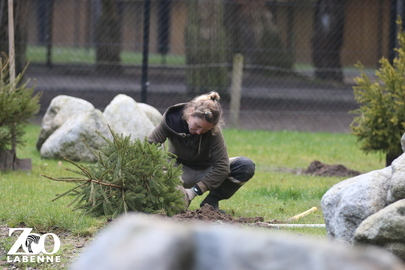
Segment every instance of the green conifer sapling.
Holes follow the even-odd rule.
[[[131,211],[162,214],[172,216],[185,210],[184,194],[176,188],[181,184],[180,178],[182,171],[181,166],[176,166],[174,156],[157,145],[148,143],[147,140],[131,140],[130,136],[117,135],[109,128],[114,140],[108,139],[101,135],[106,143],[99,150],[91,149],[95,155],[97,160],[96,164],[85,166],[66,159],[80,170],[68,170],[82,176],[81,177],[55,178],[44,175],[43,176],[56,181],[77,182],[76,186],[62,194],[58,195],[54,200],[67,195],[71,195],[75,197],[70,205],[75,204],[75,209],[83,209],[86,213],[96,216],[105,215],[115,217],[121,214]]]

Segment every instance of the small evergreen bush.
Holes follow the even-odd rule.
[[[85,166],[66,159],[80,170],[74,170],[66,169],[82,176],[77,178],[73,177],[67,178],[55,178],[44,175],[43,176],[56,181],[77,182],[76,186],[64,193],[56,196],[55,200],[66,195],[73,195],[75,198],[70,205],[75,204],[75,209],[81,209],[92,216],[100,216],[104,215],[113,217],[132,211],[161,214],[172,216],[185,210],[184,194],[176,188],[181,184],[180,178],[182,171],[180,166],[175,166],[173,155],[165,151],[157,145],[148,143],[146,139],[144,141],[138,140],[132,141],[130,136],[117,135],[109,128],[113,137],[112,141],[99,134],[107,143],[98,150],[91,149],[97,158],[96,164]]]
[[[386,166],[390,165],[393,160],[402,154],[401,143],[401,138],[405,131],[405,34],[402,29],[402,22],[399,18],[397,22],[400,28],[398,35],[399,47],[396,49],[397,53],[392,65],[385,57],[379,61],[381,65],[380,69],[376,71],[377,81],[374,82],[365,74],[363,65],[359,62],[356,66],[361,69],[361,76],[356,78],[355,81],[358,85],[353,87],[355,97],[360,106],[357,110],[351,112],[359,115],[351,123],[352,133],[357,136],[361,145],[360,149],[366,153],[373,152],[381,152],[386,154]]]
[[[33,117],[40,109],[39,101],[41,94],[38,93],[34,95],[34,88],[27,87],[28,82],[23,82],[23,72],[17,75],[13,82],[10,81],[9,72],[9,62],[7,59],[4,63],[0,57],[0,152],[11,149],[15,152],[16,146],[25,144],[21,137],[25,134],[24,129],[29,122],[29,119]]]

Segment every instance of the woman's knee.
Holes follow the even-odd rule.
[[[231,158],[230,161],[230,168],[231,172],[229,176],[237,180],[242,182],[246,182],[251,179],[254,175],[255,171],[255,163],[250,159],[246,157],[240,156],[239,157]]]

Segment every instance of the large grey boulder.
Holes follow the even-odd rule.
[[[401,138],[401,147],[404,153],[405,151],[405,133],[404,133]]]
[[[389,204],[395,202],[402,199],[405,199],[405,154],[402,154],[402,155],[392,162],[391,166],[392,168],[392,176],[390,180],[388,193],[387,198],[388,205]]]
[[[44,158],[60,158],[65,157],[71,160],[89,162],[95,162],[96,160],[93,154],[86,144],[86,142],[91,149],[96,149],[105,143],[104,139],[95,132],[97,131],[105,137],[111,139],[112,137],[105,120],[101,111],[94,109],[94,110],[70,117],[65,123],[49,136],[40,149],[41,157]]]
[[[97,149],[104,141],[100,136],[95,133],[95,129],[99,131],[105,136],[109,138],[112,136],[108,130],[108,124],[117,134],[130,135],[134,139],[142,139],[148,135],[161,120],[162,116],[158,110],[149,105],[141,103],[139,104],[129,96],[123,95],[117,95],[106,108],[103,114],[91,104],[83,99],[62,95],[54,98],[51,102],[43,119],[40,134],[37,143],[37,148],[41,153],[41,157],[46,158],[56,158],[65,157],[74,160],[89,162],[95,161],[94,157],[90,150],[84,144],[81,139],[86,139],[87,144],[91,147]]]
[[[155,126],[138,104],[135,100],[130,97],[126,95],[120,94],[115,97],[111,102],[105,109],[103,113],[107,123],[110,125],[114,132],[121,134],[125,136],[131,135],[132,139],[143,139],[153,130]]]
[[[321,204],[323,212],[328,235],[330,237],[352,243],[354,234],[356,229],[366,218],[384,208],[387,204],[387,194],[392,173],[391,166],[386,168],[374,171],[345,180],[335,185],[325,193],[321,200]]]
[[[404,259],[405,259],[405,234],[404,236],[405,228],[405,199],[396,202],[388,206],[364,220],[357,229],[354,236],[354,243],[359,244],[367,244],[378,245]]]
[[[59,95],[52,100],[42,120],[40,133],[37,142],[36,146],[39,151],[42,145],[52,133],[67,121],[70,117],[84,113],[93,110],[94,106],[89,102],[82,99],[64,95]]]
[[[392,162],[391,166],[352,178],[339,183],[326,192],[321,201],[328,236],[335,239],[342,240],[351,244],[366,244],[377,245],[395,254],[402,259],[405,260],[405,158],[404,153]],[[402,137],[402,146],[404,141],[404,137]]]
[[[135,269],[140,270],[240,270],[244,269],[265,270],[278,270],[282,269],[297,270],[311,270],[315,269],[330,270],[371,270],[384,269],[401,270],[405,268],[401,261],[392,254],[381,249],[370,247],[363,249],[322,240],[258,229],[235,227],[228,225],[210,225],[202,223],[193,223],[183,224],[177,223],[167,218],[161,218],[139,214],[131,214],[116,220],[96,237],[95,241],[89,245],[76,261],[71,266],[71,270],[85,270],[89,269],[108,270],[112,269],[123,270]]]
[[[156,126],[161,122],[162,118],[162,114],[154,107],[150,105],[143,103],[137,103],[138,105],[141,109],[144,112],[154,125],[155,126]]]

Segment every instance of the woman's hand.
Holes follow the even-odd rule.
[[[188,207],[190,203],[197,195],[197,193],[192,189],[185,189],[184,187],[180,186],[178,186],[177,189],[179,189],[184,195],[184,200],[186,204],[186,207]]]

